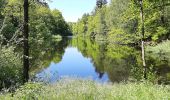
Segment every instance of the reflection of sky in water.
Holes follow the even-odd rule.
[[[47,68],[45,69],[41,72],[36,75],[37,78],[41,78],[41,79],[49,82],[53,82],[59,78],[63,76],[77,77],[80,78],[89,78],[98,81],[104,82],[108,81],[108,77],[107,74],[104,74],[100,80],[99,75],[99,74],[95,72],[95,68],[92,63],[90,58],[86,58],[79,52],[77,48],[69,47],[65,50],[65,54],[63,56],[62,61],[56,64],[56,63],[51,62],[51,65]]]

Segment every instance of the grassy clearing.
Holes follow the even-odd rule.
[[[19,89],[13,94],[13,97],[11,97],[11,94],[6,94],[0,95],[0,100],[169,100],[170,98],[170,86],[154,85],[151,83],[146,82],[140,83],[130,83],[110,84],[103,84],[88,80],[72,79],[63,79],[55,84],[49,85],[44,85],[37,83],[28,83],[24,86],[23,86]]]
[[[170,41],[168,40],[166,41],[165,41],[161,43],[157,44],[159,45],[151,46],[147,46],[146,51],[149,51],[155,53],[165,52],[166,54],[168,52],[169,54],[170,50]]]
[[[165,59],[169,61],[170,59],[170,41],[168,40],[163,42],[158,44],[159,45],[152,46],[148,46],[146,47],[147,55],[151,56],[156,59]]]

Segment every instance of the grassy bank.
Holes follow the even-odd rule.
[[[44,85],[37,83],[28,83],[24,86],[23,86],[19,89],[13,94],[13,97],[11,97],[11,94],[4,94],[0,95],[0,100],[166,100],[170,99],[170,86],[154,85],[151,83],[146,82],[138,83],[130,83],[110,84],[102,84],[87,80],[69,79],[65,79],[60,81],[55,84],[49,85]]]
[[[163,42],[162,42],[154,46],[148,46],[146,47],[147,55],[145,56],[151,56],[156,59],[160,59],[164,60],[167,59],[165,60],[170,61],[170,40],[168,40]]]
[[[170,40],[166,40],[168,41],[164,41],[154,46],[147,46],[146,51],[148,51],[152,52],[157,53],[161,52],[168,53],[170,52]]]

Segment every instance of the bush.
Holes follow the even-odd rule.
[[[21,71],[22,73],[21,68],[22,68],[21,61],[21,60],[18,54],[14,53],[13,50],[15,48],[11,47],[4,47],[0,48],[0,72],[1,70],[0,75],[0,89],[4,88],[8,88],[12,86],[14,86],[21,82],[22,81],[21,76]]]

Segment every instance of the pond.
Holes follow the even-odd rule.
[[[56,44],[53,44],[52,48],[45,49],[46,51],[40,54],[44,54],[46,56],[41,56],[41,55],[38,57],[42,58],[37,61],[35,61],[39,63],[42,62],[42,63],[39,68],[33,68],[32,70],[36,73],[35,76],[38,81],[43,81],[51,83],[55,82],[61,78],[66,77],[81,78],[90,79],[101,82],[119,82],[133,80],[141,80],[143,77],[143,70],[141,58],[141,52],[137,48],[131,47],[112,44],[100,41],[96,41],[88,38],[64,38]],[[157,58],[153,59],[153,57],[148,54],[146,57],[148,68],[147,73],[148,78],[152,81],[163,82],[168,82],[169,80],[168,75],[170,71],[166,71],[169,67],[168,63],[164,63],[160,64],[160,60],[159,62]],[[162,65],[164,65],[165,69],[164,71],[160,70]]]

